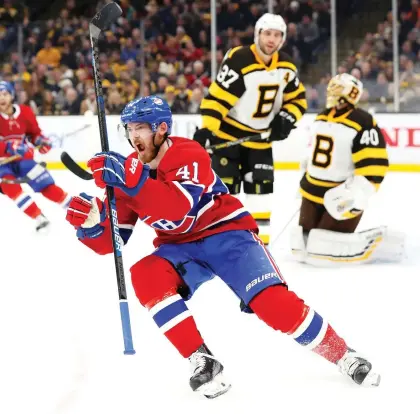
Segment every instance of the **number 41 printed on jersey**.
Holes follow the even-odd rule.
[[[188,165],[182,167],[177,171],[176,176],[181,176],[181,179],[186,180],[190,180],[195,183],[199,183],[198,176],[198,165],[197,161],[192,163],[192,168]]]

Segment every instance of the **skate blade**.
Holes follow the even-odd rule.
[[[379,386],[381,379],[381,375],[371,371],[370,371],[364,380],[361,385],[365,387],[375,387]]]
[[[222,373],[219,373],[213,380],[203,385],[196,390],[199,394],[204,396],[209,399],[213,399],[219,396],[224,394],[231,388],[231,384],[227,381],[225,379]]]
[[[41,223],[40,225],[35,228],[37,234],[47,235],[50,232],[51,228],[51,222],[48,221],[48,222]]]

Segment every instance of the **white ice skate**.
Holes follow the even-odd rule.
[[[372,365],[370,362],[353,350],[349,349],[341,359],[337,363],[339,369],[344,375],[348,375],[356,384],[365,386],[370,387],[375,387],[379,385],[381,379],[380,375],[372,370]]]
[[[197,392],[207,398],[212,399],[217,397],[227,392],[232,385],[226,381],[223,376],[223,365],[218,361],[214,357],[206,346],[202,345],[198,350],[189,357],[190,364],[191,364],[192,375],[190,379],[190,385],[193,391]]]
[[[50,221],[42,214],[41,214],[35,219],[36,223],[36,231],[38,232],[42,231],[42,232],[46,231],[48,226],[50,225]]]

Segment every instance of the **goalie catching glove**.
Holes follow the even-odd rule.
[[[103,202],[96,197],[89,196],[86,193],[82,193],[78,196],[72,197],[67,210],[66,220],[77,229],[77,236],[79,239],[90,238],[96,238],[102,235],[104,231],[104,226],[100,225],[106,221],[106,210]]]
[[[363,176],[351,176],[343,183],[327,191],[324,196],[324,205],[329,214],[336,220],[345,220],[353,218],[362,213],[367,207],[369,199],[376,191],[375,186]]]
[[[139,192],[149,176],[149,166],[143,164],[136,158],[127,158],[115,152],[103,152],[97,154],[89,160],[87,165],[91,169],[95,183],[99,188],[105,188],[107,185],[119,188],[131,197],[136,196]]]

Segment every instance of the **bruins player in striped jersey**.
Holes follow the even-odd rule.
[[[404,236],[383,226],[362,232],[355,232],[370,198],[378,189],[387,172],[389,164],[385,139],[375,119],[368,112],[356,107],[363,90],[363,85],[359,80],[348,74],[341,74],[332,78],[327,88],[327,100],[326,109],[317,116],[313,126],[312,151],[306,170],[300,184],[302,199],[299,222],[299,226],[292,231],[291,243],[293,251],[299,260],[316,265],[351,263],[351,264],[364,263],[377,260],[401,260],[404,247]]]
[[[272,130],[266,142],[250,142],[217,151],[212,155],[213,168],[227,186],[232,194],[240,194],[242,182],[246,198],[245,204],[259,224],[260,236],[265,244],[269,244],[269,229],[271,213],[271,196],[273,192],[274,173],[272,147],[272,142],[286,139],[306,110],[305,88],[298,78],[296,66],[288,55],[280,50],[286,39],[286,25],[282,16],[266,13],[256,23],[253,46],[238,47],[228,51],[222,63],[216,79],[210,86],[208,95],[201,102],[202,128],[196,131],[194,139],[204,146],[208,143],[212,145]]]

